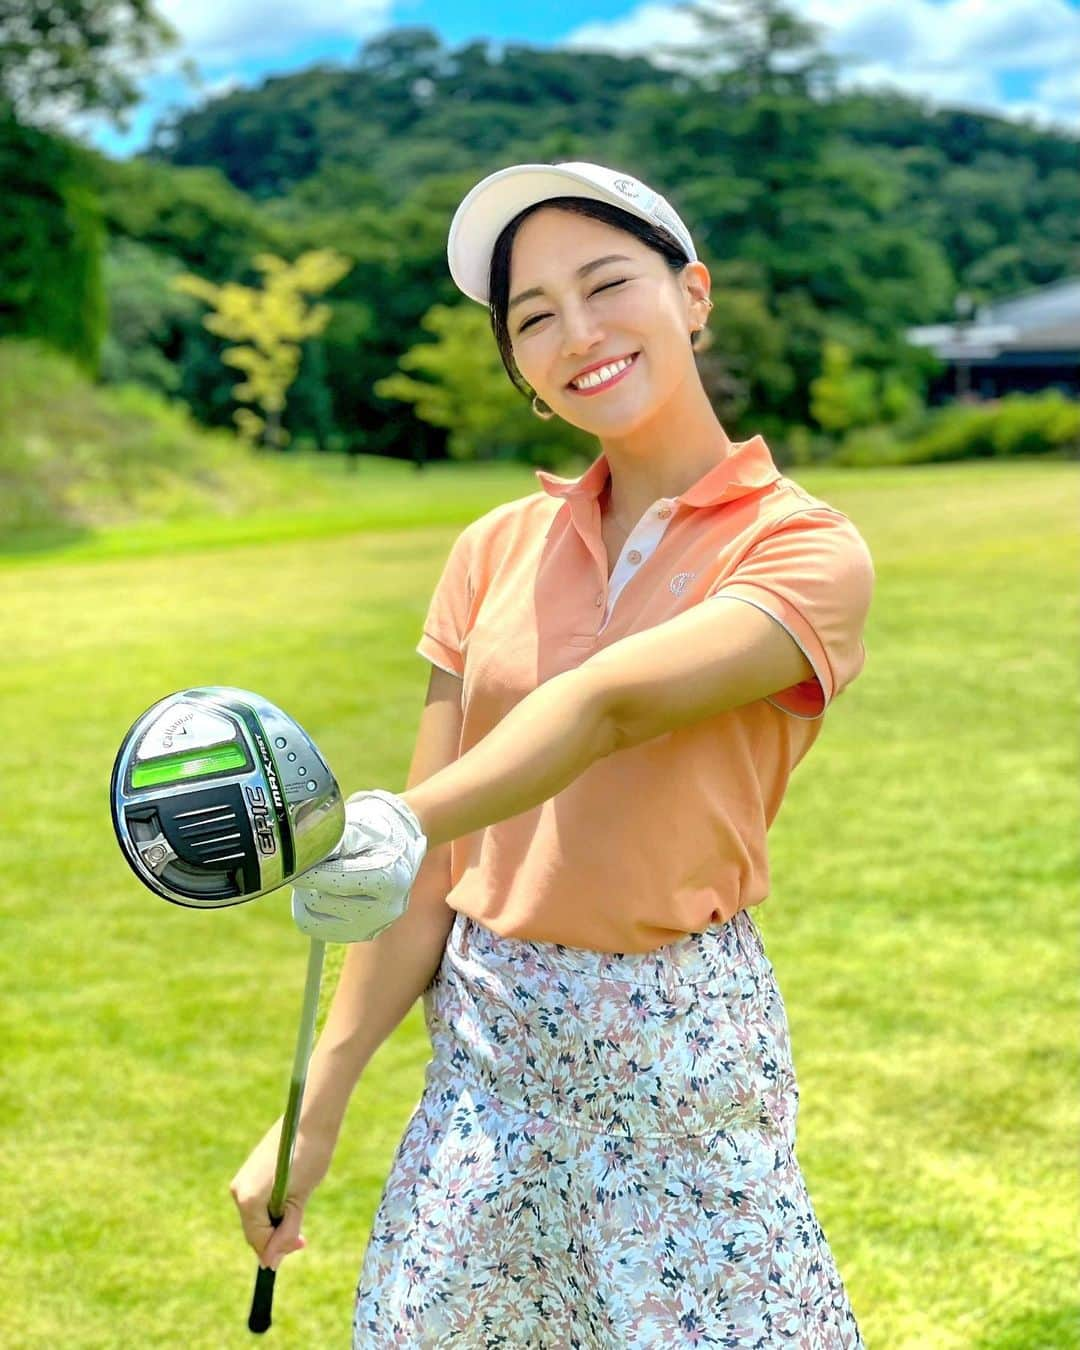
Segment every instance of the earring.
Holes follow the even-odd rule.
[[[534,395],[531,406],[534,414],[544,420],[548,420],[556,415],[554,412],[538,395]]]

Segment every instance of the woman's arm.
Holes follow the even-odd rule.
[[[449,843],[426,852],[404,913],[374,940],[349,944],[328,1015],[310,1061],[283,1223],[275,1230],[270,1225],[267,1206],[273,1179],[281,1119],[272,1126],[234,1177],[231,1188],[246,1237],[264,1265],[276,1267],[282,1257],[300,1246],[299,1230],[304,1204],[327,1171],[351,1093],[369,1060],[429,985],[440,963],[455,913],[444,902],[451,887]],[[408,778],[410,785],[424,781],[455,760],[460,744],[462,719],[460,679],[433,666]]]
[[[551,678],[520,701],[479,743],[442,771],[401,795],[417,816],[431,847],[513,816],[555,796],[598,759],[677,728],[775,693],[813,676],[814,671],[791,635],[776,621],[748,603],[724,603],[719,597],[708,599],[675,618],[615,642],[578,667]]]
[[[426,852],[404,914],[373,940],[349,944],[331,1006],[311,1062],[304,1103],[304,1117],[309,1129],[336,1136],[353,1086],[369,1059],[396,1027],[435,975],[455,913],[444,902],[451,887],[449,842]],[[461,679],[432,665],[427,698],[408,775],[409,785],[420,784],[453,762],[458,752],[462,724]]]
[[[400,794],[420,820],[430,848],[510,817],[555,795],[597,759],[616,749],[614,730],[606,716],[599,682],[591,677],[587,665],[553,677],[528,694],[484,738],[445,770]]]

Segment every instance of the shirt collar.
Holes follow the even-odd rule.
[[[781,475],[763,438],[756,434],[748,441],[730,444],[727,455],[683,493],[671,500],[693,507],[712,506],[747,495],[776,481]],[[601,453],[579,478],[562,478],[543,470],[536,470],[536,476],[545,492],[552,496],[572,500],[598,500],[609,477],[609,467],[605,453]]]

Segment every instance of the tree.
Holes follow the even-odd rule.
[[[5,190],[4,212],[0,213],[0,333],[38,338],[73,358],[90,378],[97,376],[107,321],[102,265],[106,234],[100,204],[85,163],[86,153],[76,146],[0,115],[0,178]]]
[[[853,368],[851,351],[841,343],[828,338],[824,345],[822,374],[810,384],[811,412],[820,426],[829,431],[840,432],[855,426],[870,425],[876,418],[878,408],[875,374],[870,370]]]
[[[662,44],[657,50],[666,55],[690,58],[696,69],[719,69],[723,91],[745,98],[792,93],[807,96],[832,91],[838,60],[819,47],[824,26],[801,18],[781,0],[687,0],[675,7],[696,17],[702,34],[690,45]]]
[[[60,131],[56,123],[76,112],[103,110],[126,131],[125,113],[142,97],[132,76],[143,72],[138,68],[158,51],[179,44],[179,33],[155,11],[153,0],[0,0],[0,112],[28,125]],[[190,75],[194,71],[190,61],[181,67]]]
[[[357,57],[356,68],[392,78],[416,79],[437,70],[446,54],[436,31],[430,27],[418,26],[404,26],[390,29],[368,39]]]
[[[103,110],[126,130],[123,113],[141,97],[134,80],[138,64],[158,49],[178,42],[176,31],[155,13],[149,0],[0,0],[0,181],[4,182],[6,227],[0,227],[0,331],[36,336],[75,358],[89,376],[98,374],[106,322],[102,265],[105,231],[90,152],[64,135],[62,123],[74,113]]]
[[[100,376],[104,383],[141,383],[171,397],[179,396],[182,376],[178,363],[167,354],[172,350],[175,356],[185,327],[198,325],[199,307],[192,298],[181,296],[168,282],[183,269],[176,259],[159,253],[137,241],[121,237],[110,241],[105,260],[104,274],[110,321],[102,352]]]
[[[253,443],[262,435],[264,445],[283,446],[289,437],[280,424],[286,393],[296,377],[301,357],[299,342],[322,333],[332,315],[329,305],[305,306],[304,294],[322,294],[351,270],[352,261],[328,249],[306,251],[292,265],[270,253],[259,253],[252,262],[268,278],[264,290],[229,282],[219,286],[193,274],[184,273],[172,280],[172,287],[202,299],[216,308],[202,322],[212,332],[241,344],[224,349],[221,360],[246,372],[247,378],[233,388],[236,398],[255,403],[266,415],[264,419],[247,407],[233,413],[241,436]]]
[[[740,283],[736,267],[719,265],[712,269],[715,304],[710,325],[701,335],[709,341],[698,343],[695,359],[702,382],[716,415],[730,433],[746,415],[757,417],[761,408],[758,390],[767,386],[777,403],[790,394],[795,383],[795,374],[785,359],[785,334],[783,326],[769,310],[765,294]]]
[[[533,416],[522,396],[509,381],[500,359],[484,308],[473,304],[433,305],[422,318],[420,326],[437,340],[417,343],[399,358],[399,370],[375,383],[375,391],[380,397],[412,403],[418,419],[448,431],[447,449],[455,460],[510,459],[550,466],[571,453],[588,453],[593,444],[586,434],[557,418],[545,421]]]
[[[842,432],[880,422],[900,421],[918,411],[921,406],[919,395],[896,371],[879,372],[854,364],[850,348],[831,337],[824,343],[824,368],[822,374],[810,383],[811,411],[816,421],[827,431]]]

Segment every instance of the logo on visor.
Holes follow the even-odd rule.
[[[632,180],[622,178],[614,180],[614,187],[623,194],[629,197],[634,197],[638,195],[638,185]]]

